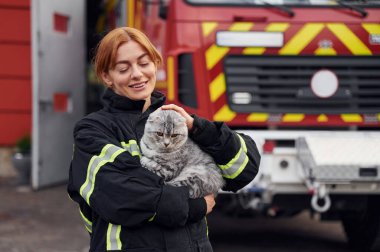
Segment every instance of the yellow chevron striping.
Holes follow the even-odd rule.
[[[287,30],[289,26],[289,24],[287,23],[277,22],[279,23],[272,23],[267,26],[266,31],[271,32],[283,32]]]
[[[248,55],[260,55],[264,53],[266,49],[267,48],[261,47],[249,47],[245,48],[242,52],[243,54]]]
[[[290,114],[285,114],[282,119],[283,122],[299,122],[303,120],[305,116],[304,114],[292,114],[288,113]]]
[[[341,117],[344,122],[362,122],[362,117],[358,114],[342,114]]]
[[[236,113],[232,111],[231,111],[227,104],[226,104],[213,116],[214,121],[221,121],[228,122],[233,120],[236,115]]]
[[[233,24],[232,24],[230,28],[228,29],[231,31],[247,31],[251,30],[254,24],[251,22],[238,22]]]
[[[370,23],[363,23],[362,25],[365,30],[370,34],[380,34],[380,24]]]
[[[280,55],[296,55],[300,53],[312,40],[313,39],[317,36],[324,27],[324,24],[320,23],[311,23],[303,26],[285,45],[279,52]]]
[[[214,44],[206,51],[206,61],[207,69],[209,70],[213,68],[220,60],[222,58],[228,53],[229,49],[228,47],[220,47]]]
[[[247,117],[247,121],[250,122],[266,122],[268,120],[269,116],[269,114],[267,113],[252,113]]]
[[[287,28],[288,30],[289,24],[287,23],[282,23],[278,22],[280,23],[272,23],[267,26],[266,29],[267,32],[282,32],[286,31]],[[267,48],[261,47],[248,47],[244,49],[242,53],[246,55],[260,55],[264,53],[266,49]]]
[[[327,122],[328,121],[328,117],[324,114],[322,114],[317,117],[317,122]]]
[[[206,51],[206,65],[208,70],[212,69],[228,52],[231,49],[228,47],[220,47],[214,44]],[[253,26],[255,24],[248,22],[238,22],[230,26],[229,30],[232,31],[246,31],[250,30]]]
[[[210,97],[212,102],[214,102],[225,92],[226,88],[225,78],[224,73],[220,73],[210,84],[209,87]]]
[[[327,24],[327,26],[334,35],[350,50],[352,54],[357,55],[372,55],[371,51],[368,48],[345,24],[341,23],[331,23]]]
[[[337,51],[336,53],[335,49],[331,48],[319,48],[315,50],[314,54],[317,55],[337,55]]]
[[[202,32],[204,37],[207,37],[218,25],[218,23],[216,22],[203,22],[202,25]]]

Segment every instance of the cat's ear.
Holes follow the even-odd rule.
[[[160,117],[161,113],[161,109],[157,109],[157,110],[151,113],[148,118],[148,122],[155,122],[159,121],[161,116]]]
[[[186,120],[183,116],[179,116],[174,119],[175,123],[181,124],[179,123],[185,123],[186,121]]]

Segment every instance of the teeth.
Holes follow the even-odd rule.
[[[134,88],[138,88],[143,87],[146,83],[147,82],[143,82],[143,83],[131,85],[130,87]]]

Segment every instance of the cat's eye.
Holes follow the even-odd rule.
[[[178,136],[178,134],[172,134],[171,137],[174,138]]]
[[[156,132],[157,135],[161,137],[163,136],[163,133],[161,132]]]

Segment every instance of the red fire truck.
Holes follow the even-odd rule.
[[[232,128],[250,135],[257,143],[262,153],[262,162],[259,174],[252,183],[236,194],[223,193],[218,198],[219,204],[224,210],[235,214],[251,212],[274,216],[291,216],[308,209],[325,219],[342,220],[350,245],[362,249],[380,250],[380,50],[380,1],[362,0],[237,0],[233,1],[219,0],[141,0],[127,2],[128,25],[137,27],[146,32],[165,57],[165,66],[158,71],[159,88],[167,92],[168,102],[181,105],[188,111],[213,120],[224,121]]]

